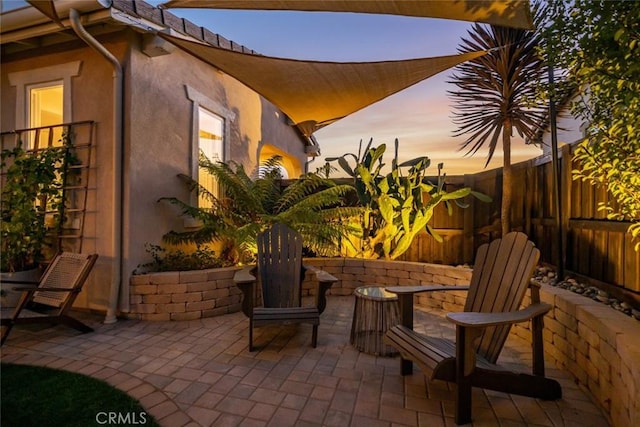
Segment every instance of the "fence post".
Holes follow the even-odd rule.
[[[474,260],[474,255],[475,251],[474,246],[474,221],[475,197],[469,197],[469,207],[463,210],[464,211],[463,218],[463,262],[471,264]],[[464,177],[464,186],[474,189],[475,183],[475,175],[465,174]]]
[[[571,200],[572,200],[572,161],[573,159],[572,146],[568,144],[562,147],[561,152],[561,170],[562,174],[561,179],[561,193],[560,198],[562,206],[561,225],[562,234],[561,236],[563,252],[559,258],[562,263],[562,269],[565,270],[567,263],[567,238],[570,222],[573,212]]]
[[[526,165],[525,176],[524,188],[526,192],[524,202],[524,233],[528,235],[528,236],[532,236],[532,212],[534,193],[533,189],[535,184],[534,179],[534,170],[535,166],[532,160],[528,160]]]

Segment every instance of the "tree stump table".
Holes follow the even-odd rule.
[[[384,287],[374,286],[356,287],[354,294],[356,299],[354,309],[350,339],[350,343],[360,351],[377,356],[392,356],[398,353],[393,347],[385,345],[383,339],[386,332],[390,327],[400,323],[398,300],[396,294],[385,291]]]

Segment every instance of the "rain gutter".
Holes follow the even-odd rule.
[[[122,284],[122,270],[123,258],[122,251],[123,229],[123,205],[122,201],[123,187],[122,171],[123,155],[123,99],[124,87],[123,68],[117,58],[101,44],[85,29],[80,21],[80,13],[74,8],[69,10],[69,18],[71,26],[78,37],[99,53],[113,65],[113,91],[114,95],[113,104],[113,154],[112,159],[114,167],[112,200],[113,212],[113,229],[112,242],[113,266],[108,308],[104,322],[106,324],[115,323],[117,320],[116,316],[120,289]]]

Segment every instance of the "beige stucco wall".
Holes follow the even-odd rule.
[[[303,165],[306,160],[303,144],[293,128],[286,123],[284,114],[276,115],[276,108],[240,82],[177,49],[170,54],[151,58],[141,52],[141,37],[134,36],[129,62],[128,81],[137,83],[128,89],[126,101],[130,122],[125,124],[128,144],[126,157],[128,174],[125,201],[127,208],[126,227],[135,238],[125,236],[125,272],[130,273],[142,262],[150,260],[144,250],[145,243],[160,244],[162,234],[174,229],[180,229],[184,223],[175,207],[157,201],[160,197],[175,196],[188,201],[189,195],[184,185],[177,177],[178,173],[189,174],[191,170],[193,102],[187,92],[193,90],[208,100],[203,106],[226,118],[228,144],[226,158],[242,163],[249,172],[256,167],[260,146],[266,142],[282,148],[299,159]]]
[[[73,106],[70,121],[93,120],[97,122],[94,143],[90,186],[84,229],[83,252],[94,252],[100,255],[89,280],[77,300],[76,305],[101,310],[108,306],[109,291],[113,258],[111,246],[112,222],[112,205],[111,201],[112,187],[112,146],[111,142],[112,114],[112,71],[99,54],[79,43],[68,44],[64,50],[50,48],[32,57],[21,55],[2,58],[2,131],[13,130],[20,121],[16,119],[16,100],[17,88],[10,86],[8,77],[10,73],[26,71],[33,72],[44,67],[64,64],[76,61],[81,62],[79,75],[71,79],[72,102]],[[118,46],[113,40],[103,39],[106,47],[120,58],[123,58],[123,45]]]
[[[176,175],[180,173],[190,174],[192,166],[193,102],[188,96],[187,87],[208,99],[227,116],[228,153],[226,157],[242,163],[249,171],[256,167],[260,146],[266,142],[288,151],[304,165],[306,159],[303,142],[281,112],[278,116],[274,107],[241,83],[177,49],[172,54],[151,58],[142,53],[142,35],[131,30],[97,38],[123,63],[125,73],[124,158],[124,187],[123,286],[121,292],[122,308],[127,309],[129,276],[138,265],[151,260],[144,248],[146,243],[159,244],[164,233],[184,225],[176,210],[167,204],[156,202],[162,196],[176,196],[189,201],[188,192]],[[92,120],[97,122],[94,177],[87,213],[83,251],[99,253],[100,257],[90,281],[76,304],[80,306],[103,310],[107,309],[113,262],[112,236],[113,208],[113,139],[112,135],[113,83],[111,65],[95,51],[79,43],[2,58],[2,131],[16,129],[16,116],[15,107],[16,89],[9,86],[8,73],[82,60],[80,74],[72,79],[73,121]]]

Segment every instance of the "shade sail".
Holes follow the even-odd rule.
[[[159,36],[235,78],[263,96],[279,108],[308,136],[320,128],[460,63],[485,54],[485,51],[440,57],[378,62],[335,62],[305,61],[270,57],[233,51],[183,39],[159,32]]]
[[[60,17],[59,19],[53,0],[27,0],[27,3],[37,9],[53,21],[61,25]]]
[[[271,10],[285,10],[390,14],[407,16],[440,18],[485,23],[515,28],[528,29],[534,28],[530,7],[528,0],[171,0],[159,6],[167,8],[205,8]]]

